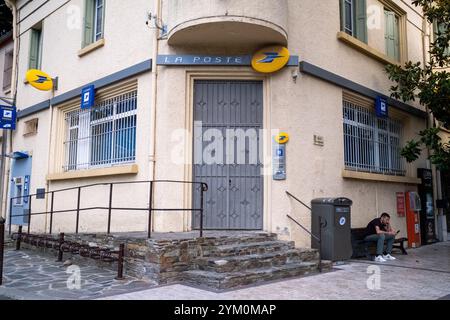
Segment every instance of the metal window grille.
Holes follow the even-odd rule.
[[[67,113],[65,117],[66,126],[65,157],[64,171],[94,168],[97,167],[106,167],[121,163],[130,163],[135,161],[136,137],[136,127],[137,91],[133,91],[122,95],[99,102],[94,108],[86,110],[78,110]]]
[[[402,137],[402,122],[391,119],[379,118],[372,112],[365,108],[346,101],[343,101],[344,140],[345,168],[350,170],[395,175],[406,175],[405,162],[400,153]]]

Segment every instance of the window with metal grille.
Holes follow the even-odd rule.
[[[10,89],[11,85],[12,72],[13,60],[13,51],[11,50],[5,53],[4,61],[3,80],[3,90],[6,91]]]
[[[66,123],[65,158],[64,170],[67,171],[111,166],[117,164],[129,163],[135,161],[136,138],[136,126],[137,92],[133,91],[113,98],[98,102],[94,108],[86,110],[77,110],[66,113],[65,119]]]
[[[402,122],[395,120],[376,117],[375,113],[365,108],[346,101],[343,102],[344,142],[345,166],[347,170],[359,171],[393,175],[406,175],[404,159],[400,155],[402,135]]]

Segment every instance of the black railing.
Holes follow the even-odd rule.
[[[4,284],[3,283],[3,270],[4,252],[4,244],[5,230],[4,226],[5,220],[4,218],[0,216],[0,285]]]
[[[319,249],[318,248],[319,258],[319,272],[322,272],[322,240],[322,228],[327,224],[323,223],[322,224],[322,219],[319,215],[319,232],[318,236],[315,235],[295,219],[287,213],[287,217],[306,232],[312,237],[317,240]],[[306,207],[311,213],[312,209],[302,201],[289,192],[285,191],[288,196],[289,196],[305,207]]]
[[[55,249],[58,253],[57,262],[63,262],[63,253],[70,253],[73,255],[77,254],[83,257],[106,262],[117,262],[117,273],[116,280],[124,280],[123,269],[124,271],[125,246],[124,242],[119,244],[118,250],[113,250],[105,247],[93,246],[65,240],[65,234],[61,233],[56,237],[46,235],[28,234],[22,234],[22,226],[19,226],[17,233],[12,234],[12,239],[16,241],[16,251],[21,250],[21,243],[23,242],[32,246],[51,249]]]
[[[101,210],[107,210],[108,215],[107,224],[107,234],[111,234],[111,219],[113,211],[117,210],[124,211],[141,211],[148,212],[147,229],[147,236],[151,239],[152,221],[152,213],[158,211],[187,211],[200,213],[200,237],[203,237],[203,230],[204,194],[208,189],[208,184],[201,182],[182,181],[170,180],[156,180],[152,181],[136,181],[124,182],[98,183],[87,185],[56,190],[50,191],[18,197],[14,197],[10,198],[9,233],[11,235],[12,218],[17,217],[28,217],[27,233],[30,234],[32,216],[41,215],[50,215],[49,229],[47,233],[52,234],[53,224],[53,218],[54,214],[61,213],[76,212],[75,233],[78,234],[79,228],[80,213],[84,211]],[[187,184],[200,187],[200,208],[153,208],[154,185],[158,183]],[[149,188],[148,193],[148,206],[144,208],[134,207],[113,207],[113,194],[114,186],[119,185],[130,185],[132,184],[148,184]],[[97,186],[109,186],[109,197],[108,206],[81,207],[82,190]],[[73,190],[77,190],[77,204],[75,209],[54,210],[55,194]],[[47,195],[50,195],[50,211],[36,212],[32,212],[32,198],[38,196],[40,200]],[[28,213],[20,214],[13,214],[13,201],[17,199],[23,199],[28,197],[28,204],[29,208]]]

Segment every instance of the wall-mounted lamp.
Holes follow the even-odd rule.
[[[298,76],[299,78],[299,72],[297,68],[293,70],[292,69],[291,76],[292,74],[292,78],[295,84],[297,81]]]
[[[150,27],[152,29],[157,29],[161,31],[159,39],[166,39],[167,37],[167,25],[163,23],[162,19],[158,18],[157,15],[155,15],[150,12],[149,12],[147,16],[147,18],[146,25]],[[151,23],[153,19],[153,27],[148,25],[152,24]]]

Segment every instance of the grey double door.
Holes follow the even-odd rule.
[[[194,159],[193,172],[195,181],[207,183],[209,188],[204,197],[204,229],[261,230],[263,226],[263,183],[260,136],[263,123],[263,89],[261,81],[212,81],[203,80],[194,82]],[[199,188],[194,188],[193,201],[194,207],[199,208],[200,204]],[[199,228],[199,213],[193,215],[193,228]]]

